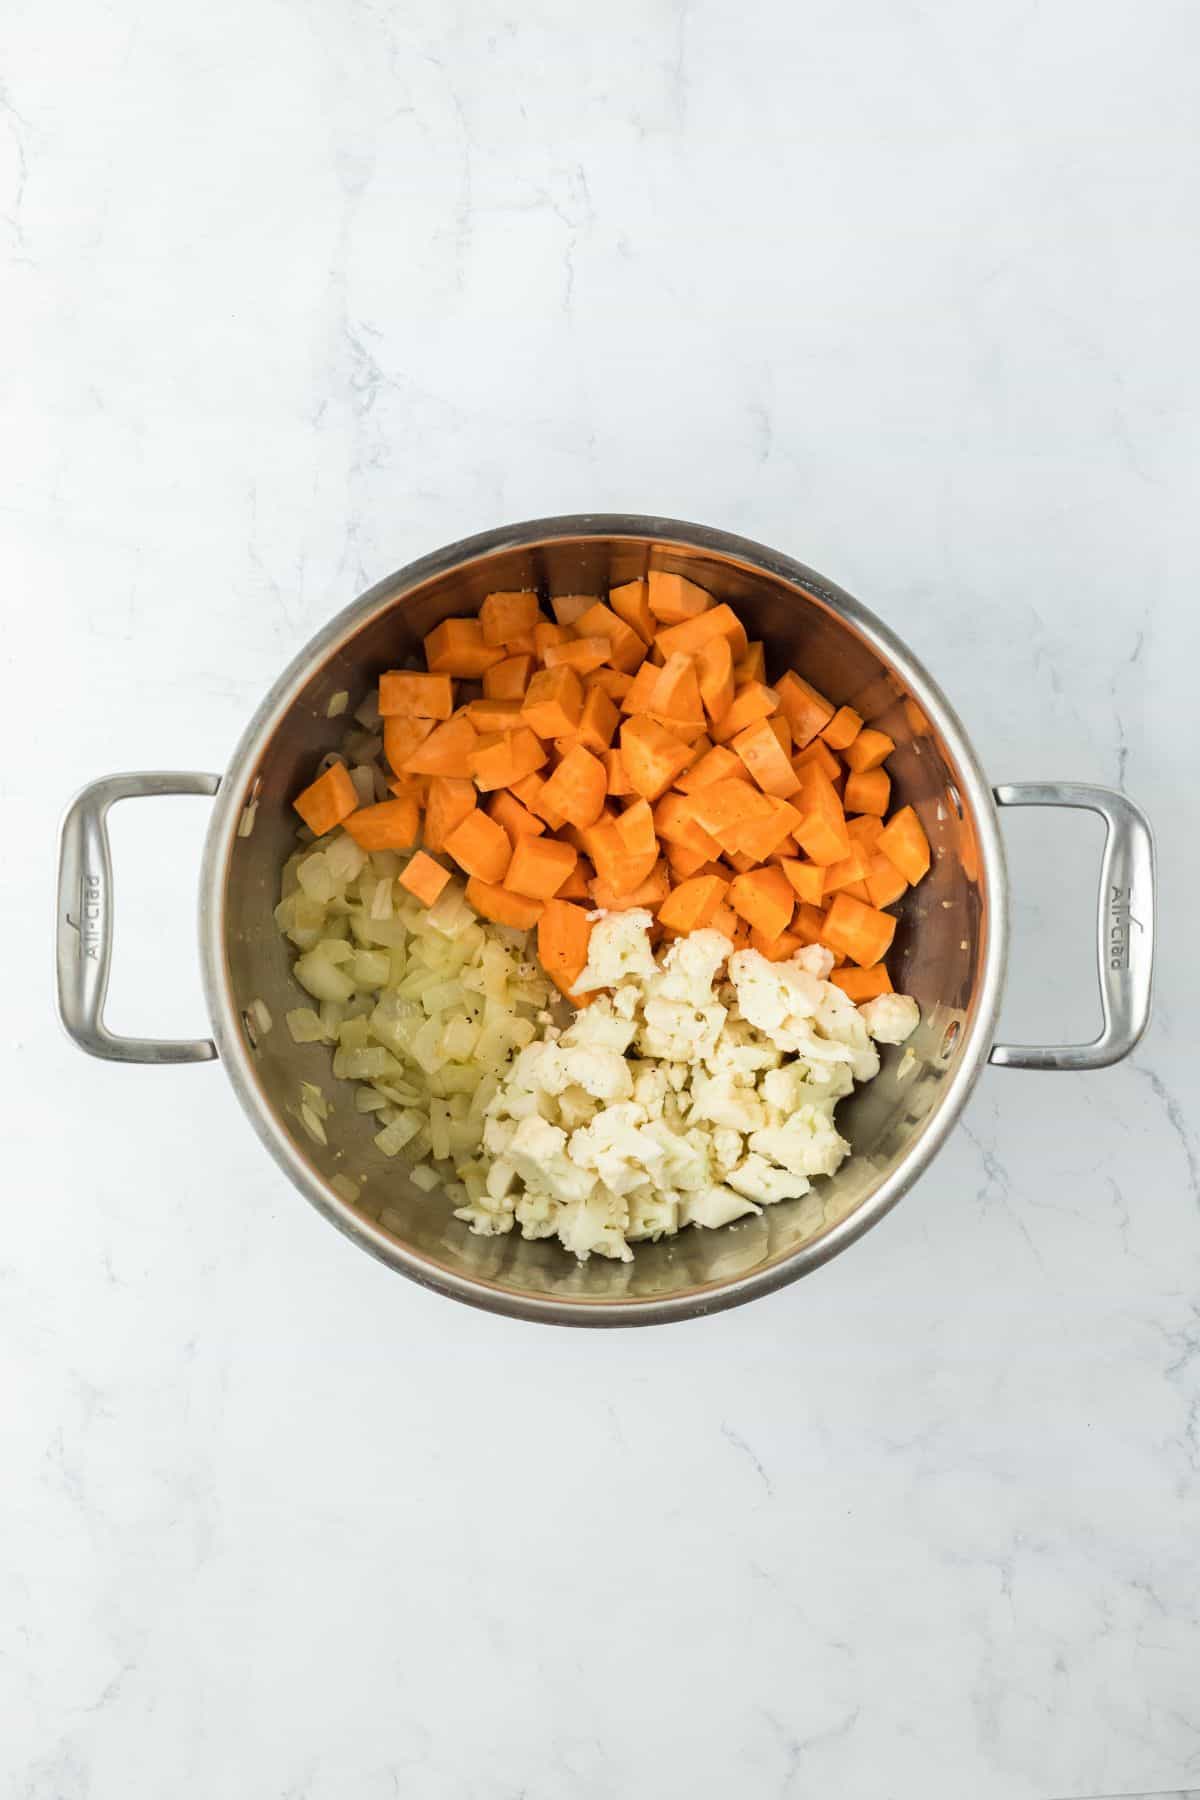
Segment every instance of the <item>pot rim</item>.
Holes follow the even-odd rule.
[[[991,1048],[1004,980],[1009,924],[1008,885],[1004,852],[992,790],[957,713],[922,663],[892,631],[856,599],[800,562],[741,536],[690,522],[646,515],[591,513],[529,520],[467,537],[424,556],[383,579],[333,617],[294,657],[261,701],[236,747],[220,786],[205,842],[200,882],[200,944],[203,985],[218,1052],[240,1103],[275,1162],[322,1215],[377,1259],[440,1294],[493,1312],[530,1321],[581,1326],[623,1326],[673,1322],[730,1308],[779,1289],[835,1257],[885,1216],[926,1169],[955,1125]],[[865,1203],[812,1244],[802,1245],[767,1268],[658,1299],[566,1299],[516,1292],[483,1278],[469,1278],[399,1242],[355,1210],[316,1174],[277,1122],[261,1091],[228,978],[224,943],[226,874],[253,774],[278,725],[316,670],[369,620],[430,579],[500,551],[527,549],[547,541],[617,537],[711,552],[802,587],[844,619],[896,673],[936,727],[959,771],[961,795],[977,836],[985,906],[982,966],[955,1071],[904,1160]]]

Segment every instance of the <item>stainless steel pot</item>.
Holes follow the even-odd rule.
[[[157,773],[114,776],[88,787],[69,808],[62,831],[58,931],[59,1009],[68,1032],[90,1054],[129,1062],[198,1062],[220,1056],[249,1119],[276,1161],[323,1215],[384,1262],[439,1292],[503,1313],[557,1323],[606,1325],[666,1322],[736,1305],[800,1277],[847,1247],[890,1209],[925,1168],[951,1130],[984,1063],[1048,1071],[1097,1069],[1128,1055],[1146,1026],[1150,1005],[1154,910],[1152,833],[1140,809],[1113,790],[1062,783],[990,788],[955,711],[911,652],[858,602],[801,564],[760,545],[704,527],[646,516],[587,515],[534,521],[453,544],[386,579],[340,614],[294,660],[259,707],[223,776]],[[757,1219],[639,1247],[633,1264],[575,1263],[554,1242],[472,1237],[438,1196],[419,1193],[372,1145],[370,1124],[345,1103],[333,1106],[325,1149],[312,1143],[297,1117],[301,1080],[333,1088],[326,1048],[292,1044],[282,1015],[301,998],[272,917],[282,864],[295,843],[291,799],[341,733],[325,712],[331,694],[348,688],[353,707],[382,669],[400,662],[443,617],[475,611],[486,592],[537,585],[544,594],[595,592],[642,575],[648,566],[680,572],[733,604],[768,650],[769,675],[794,664],[830,695],[894,736],[893,795],[916,806],[935,852],[930,876],[902,903],[895,947],[896,985],[919,999],[923,1021],[906,1054],[890,1052],[880,1078],[842,1104],[838,1118],[856,1153],[824,1187],[823,1219],[797,1201],[774,1206]],[[113,920],[105,813],[118,798],[174,793],[216,795],[199,892],[201,958],[214,1040],[170,1043],[114,1037],[102,1024]],[[1098,950],[1104,1029],[1094,1044],[1050,1047],[993,1044],[1005,967],[1009,900],[997,808],[1010,805],[1080,806],[1102,814],[1108,829],[1100,874]],[[353,1204],[333,1184],[350,1173],[362,1184]],[[275,1023],[263,1032],[253,1002],[263,1001]]]

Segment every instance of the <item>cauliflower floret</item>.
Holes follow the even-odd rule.
[[[743,1142],[741,1133],[728,1127],[719,1126],[712,1130],[709,1139],[711,1155],[717,1171],[723,1176],[743,1158]]]
[[[552,1196],[541,1192],[529,1191],[515,1203],[515,1221],[520,1225],[522,1238],[532,1240],[554,1236],[558,1228],[558,1204]]]
[[[920,1024],[920,1011],[917,1003],[911,996],[895,993],[884,993],[866,1002],[857,1010],[871,1037],[878,1042],[901,1045]]]
[[[742,1015],[782,1051],[799,1050],[804,1025],[817,1014],[825,992],[825,984],[793,962],[772,963],[756,950],[737,952],[730,959],[729,967]]]
[[[653,915],[642,909],[634,908],[623,912],[601,913],[591,932],[586,966],[573,986],[574,993],[585,993],[597,988],[614,988],[629,980],[647,980],[656,974],[657,968],[648,935]]]
[[[583,1169],[594,1171],[614,1194],[625,1194],[646,1181],[659,1182],[664,1172],[665,1152],[657,1137],[646,1126],[644,1113],[631,1102],[608,1107],[588,1126],[572,1134],[569,1152],[571,1159]]]
[[[509,1195],[516,1179],[516,1170],[514,1164],[506,1157],[497,1157],[492,1160],[486,1175],[486,1192],[491,1201],[504,1202]]]
[[[665,1122],[656,1120],[649,1123],[645,1129],[658,1141],[664,1155],[665,1178],[675,1187],[689,1191],[700,1189],[710,1184],[712,1177],[707,1137],[697,1128],[683,1133],[672,1130]]]
[[[563,1048],[598,1048],[613,1051],[623,1055],[632,1043],[636,1026],[632,1021],[619,1016],[614,1010],[613,1003],[608,997],[602,996],[580,1011],[569,1027],[563,1032],[560,1042]]]
[[[747,1133],[761,1128],[765,1121],[764,1109],[753,1089],[740,1085],[731,1072],[709,1076],[696,1076],[692,1088],[692,1105],[689,1118],[692,1122],[707,1120],[716,1125]]]
[[[573,1085],[566,1088],[558,1097],[558,1122],[569,1131],[587,1125],[595,1116],[599,1104],[582,1087]]]
[[[729,955],[729,940],[722,932],[707,929],[694,932],[677,940],[666,953],[661,970],[647,986],[650,997],[679,1001],[691,1007],[703,1008],[713,1000],[712,987],[717,971]]]
[[[684,1223],[715,1229],[743,1216],[761,1213],[761,1208],[728,1187],[720,1184],[683,1197],[681,1204],[681,1218]]]
[[[642,1055],[689,1063],[700,1061],[712,1054],[726,1019],[726,1008],[716,1003],[698,1006],[675,999],[648,998],[644,1006],[644,1023],[638,1034],[638,1048]]]
[[[560,1208],[557,1221],[558,1234],[562,1244],[582,1262],[586,1262],[592,1252],[625,1262],[631,1261],[633,1254],[625,1242],[624,1232],[627,1216],[624,1206],[616,1213],[609,1197],[598,1195],[593,1198],[572,1201]]]
[[[730,1017],[722,1034],[711,1055],[704,1060],[710,1073],[717,1074],[727,1073],[741,1076],[753,1081],[760,1071],[779,1066],[783,1059],[782,1054],[752,1025],[742,1018]]]
[[[658,1116],[663,1111],[667,1096],[668,1086],[666,1072],[660,1063],[650,1060],[630,1064],[633,1081],[633,1101],[651,1117]]]
[[[566,1133],[536,1115],[521,1121],[508,1146],[508,1155],[518,1174],[530,1189],[546,1191],[563,1200],[584,1199],[595,1187],[595,1178],[568,1158]]]
[[[625,1234],[627,1239],[656,1241],[664,1235],[673,1235],[678,1231],[680,1222],[680,1203],[678,1194],[670,1189],[656,1190],[646,1183],[627,1196],[629,1222]]]
[[[827,980],[834,966],[834,957],[832,952],[824,946],[815,944],[804,947],[795,953],[790,960],[806,972],[822,980]]]
[[[456,1208],[453,1216],[466,1222],[473,1234],[483,1236],[504,1235],[513,1229],[514,1212],[507,1208],[493,1210],[486,1204],[472,1202]]]
[[[784,1125],[759,1130],[750,1137],[750,1149],[796,1175],[819,1175],[832,1174],[848,1154],[850,1147],[837,1131],[829,1113],[816,1104],[802,1106]]]
[[[801,1197],[810,1191],[810,1182],[804,1175],[785,1171],[773,1166],[760,1155],[750,1154],[740,1166],[725,1175],[727,1185],[748,1198],[766,1205],[773,1204],[785,1199]]]

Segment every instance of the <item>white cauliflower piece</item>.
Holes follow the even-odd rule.
[[[737,995],[738,1008],[743,1016],[781,1050],[794,1052],[800,1048],[805,1025],[817,1015],[826,989],[826,984],[792,961],[773,964],[756,950],[736,952],[729,960],[729,970]]]
[[[566,1153],[567,1137],[564,1131],[535,1115],[521,1121],[508,1146],[508,1157],[528,1189],[548,1191],[561,1200],[582,1199],[590,1194],[595,1185],[595,1177],[574,1163]]]
[[[560,1208],[557,1221],[558,1236],[564,1247],[584,1263],[593,1252],[624,1262],[632,1261],[633,1254],[626,1243],[624,1233],[627,1215],[623,1207],[618,1215],[607,1197],[599,1195],[592,1198],[575,1200]]]
[[[834,966],[834,957],[832,952],[823,945],[814,944],[805,947],[794,953],[790,960],[805,971],[821,980],[827,980]]]
[[[743,1216],[761,1213],[761,1208],[742,1195],[722,1184],[683,1197],[681,1201],[681,1218],[684,1223],[715,1229]]]
[[[717,1171],[723,1176],[743,1158],[743,1142],[741,1133],[728,1127],[719,1126],[712,1130],[709,1138],[710,1150],[713,1162]]]
[[[663,1151],[665,1178],[672,1186],[687,1191],[697,1190],[710,1184],[712,1177],[707,1136],[696,1128],[683,1133],[673,1130],[663,1121],[655,1120],[650,1122],[645,1129],[656,1139]]]
[[[878,1042],[897,1045],[905,1042],[921,1021],[918,1003],[911,996],[895,993],[884,993],[862,1004],[857,1010],[870,1036]]]
[[[789,1198],[798,1198],[809,1192],[811,1184],[804,1175],[786,1171],[774,1166],[759,1154],[750,1154],[741,1165],[725,1175],[726,1185],[748,1198],[767,1206]]]
[[[602,996],[588,1006],[583,1008],[562,1035],[560,1043],[563,1048],[597,1048],[624,1054],[632,1043],[636,1027],[634,1022],[617,1014],[610,998]]]
[[[634,908],[623,912],[601,913],[593,927],[589,942],[587,964],[573,986],[573,992],[584,993],[599,988],[615,988],[630,980],[645,981],[655,976],[657,969],[648,935],[653,915],[642,909]]]
[[[760,1129],[765,1123],[764,1109],[754,1090],[739,1084],[731,1072],[708,1076],[696,1076],[692,1086],[692,1105],[689,1115],[690,1122],[705,1121],[744,1133]]]
[[[660,1115],[664,1108],[668,1091],[667,1074],[661,1064],[652,1060],[632,1063],[631,1070],[633,1081],[633,1101],[651,1117]]]
[[[678,1000],[648,997],[644,1006],[644,1023],[638,1032],[638,1047],[641,1055],[686,1063],[701,1061],[714,1051],[727,1016],[725,1007],[715,1003],[699,1006]]]
[[[614,1194],[625,1194],[647,1181],[660,1182],[664,1172],[665,1152],[657,1137],[646,1127],[645,1114],[631,1102],[608,1107],[588,1126],[574,1133],[570,1145],[570,1158],[582,1169],[593,1171]]]
[[[647,992],[650,997],[679,1001],[694,1008],[703,1008],[712,1001],[712,986],[718,970],[729,955],[729,940],[722,932],[704,929],[677,939],[665,955],[661,970],[648,985]]]
[[[837,1131],[829,1113],[818,1105],[809,1104],[798,1110],[784,1125],[771,1127],[755,1132],[750,1138],[750,1149],[794,1174],[807,1176],[832,1174],[848,1154],[850,1147]]]
[[[657,1240],[661,1237],[673,1235],[678,1231],[680,1223],[680,1202],[678,1194],[669,1188],[656,1190],[647,1183],[627,1196],[628,1223],[625,1234],[628,1240]]]

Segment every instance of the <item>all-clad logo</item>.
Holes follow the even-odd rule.
[[[1140,932],[1144,927],[1131,911],[1132,888],[1111,885],[1109,903],[1109,970],[1117,971],[1129,968],[1131,929],[1135,926]]]
[[[102,932],[101,925],[103,914],[103,887],[99,875],[85,874],[81,877],[79,930],[80,942],[80,956],[95,960],[99,959]]]

